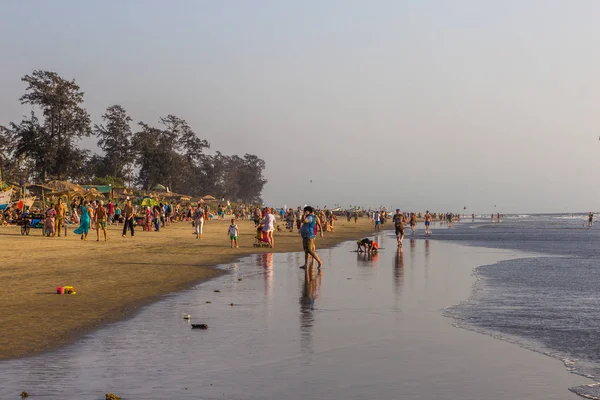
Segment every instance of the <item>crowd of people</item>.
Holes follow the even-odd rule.
[[[384,208],[373,210],[336,210],[337,214],[328,208],[316,209],[310,206],[278,209],[247,205],[235,206],[220,204],[215,208],[216,213],[212,214],[207,203],[201,202],[184,206],[179,204],[160,203],[152,205],[134,204],[128,197],[121,205],[110,200],[105,204],[103,200],[74,202],[68,207],[60,197],[56,203],[51,203],[43,213],[44,219],[43,228],[47,236],[59,236],[67,224],[79,224],[73,232],[86,241],[91,230],[96,230],[96,241],[109,239],[107,225],[122,225],[122,237],[126,237],[128,232],[134,238],[136,226],[142,226],[144,231],[159,231],[173,222],[184,221],[191,223],[194,229],[193,233],[197,239],[202,239],[204,224],[211,219],[225,219],[226,214],[233,216],[227,232],[231,248],[239,248],[239,227],[236,221],[245,219],[253,220],[257,231],[256,240],[271,248],[275,247],[275,232],[285,229],[289,232],[298,232],[301,236],[305,259],[304,268],[315,261],[319,269],[323,263],[317,253],[315,241],[317,237],[329,232],[335,232],[335,224],[338,217],[345,215],[348,222],[358,222],[359,217],[366,217],[372,221],[375,232],[379,232],[388,220],[392,220],[399,249],[401,249],[405,235],[405,226],[409,226],[414,236],[418,220],[425,222],[425,235],[431,235],[431,223],[436,220],[450,224],[460,219],[460,215],[449,213],[413,213],[401,212],[398,208],[393,214]],[[357,240],[357,252],[373,254],[380,250],[377,242],[368,238]],[[3,214],[5,221],[22,217],[33,211],[25,209],[23,212],[8,208]]]

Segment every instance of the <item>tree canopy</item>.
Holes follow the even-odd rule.
[[[141,188],[149,189],[158,184],[164,185],[172,191],[197,196],[208,194],[235,201],[260,202],[263,188],[267,181],[264,177],[265,161],[252,154],[227,156],[218,151],[209,155],[210,145],[207,140],[200,138],[185,120],[171,114],[159,118],[156,126],[142,121],[137,124],[137,131],[133,130],[131,124],[133,120],[122,106],[117,104],[109,106],[101,117],[103,123],[91,126],[91,117],[83,106],[84,94],[74,80],[66,80],[54,72],[37,70],[21,79],[27,84],[24,96],[19,99],[21,103],[31,106],[30,114],[19,123],[9,122],[7,126],[0,126],[0,177],[6,181],[44,183],[56,179],[65,179],[80,183],[112,182],[122,184],[132,181]],[[77,147],[78,139],[94,135],[103,154],[93,154],[90,150]]]

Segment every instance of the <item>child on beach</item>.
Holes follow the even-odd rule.
[[[231,248],[239,248],[238,242],[239,230],[238,226],[235,223],[235,219],[231,219],[231,224],[228,228],[228,232],[231,242]]]

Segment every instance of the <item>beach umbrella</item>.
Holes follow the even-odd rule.
[[[147,198],[142,199],[141,206],[144,207],[151,207],[158,206],[159,204],[159,202],[149,197],[145,197]]]

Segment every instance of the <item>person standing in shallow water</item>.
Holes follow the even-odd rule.
[[[412,233],[413,236],[415,234],[416,222],[416,215],[415,213],[411,213],[410,218],[410,225]]]
[[[318,263],[318,268],[321,268],[322,264],[322,260],[318,256],[316,252],[315,238],[316,238],[316,227],[320,232],[320,236],[323,237],[323,229],[319,220],[315,217],[313,208],[309,206],[304,208],[304,214],[302,218],[302,225],[300,229],[300,233],[303,240],[303,247],[305,254],[305,264],[299,268],[308,268],[309,255]]]
[[[431,235],[431,230],[432,216],[429,211],[430,210],[427,210],[425,216],[426,235],[428,236]]]
[[[593,213],[591,212],[589,213],[588,222],[588,227],[592,227],[593,223]]]
[[[397,238],[398,246],[398,247],[402,247],[402,245],[404,237],[404,222],[405,224],[404,214],[398,209],[397,208],[396,213],[393,217],[393,220],[395,228],[395,233]]]

